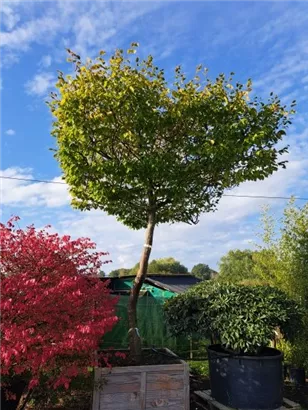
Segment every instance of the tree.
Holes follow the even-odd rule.
[[[60,237],[56,234],[51,234],[44,230],[36,230],[32,225],[24,230],[15,228],[16,217],[5,225],[0,223],[1,255],[0,268],[1,276],[1,376],[9,382],[11,376],[21,375],[29,382],[18,408],[24,408],[24,400],[28,400],[34,387],[38,385],[42,376],[48,375],[48,387],[56,388],[60,386],[68,387],[71,380],[80,373],[87,373],[87,367],[95,365],[95,353],[104,334],[112,329],[117,320],[114,309],[117,300],[111,298],[106,284],[99,280],[101,257],[108,254],[101,252],[95,252],[95,244],[86,238],[71,240],[69,236]]]
[[[178,261],[171,257],[166,257],[168,258],[153,259],[148,265],[147,273],[150,274],[160,274],[164,275],[169,274],[186,274],[188,273],[188,269]],[[136,275],[138,273],[139,267],[139,263],[138,263],[130,270],[130,274]]]
[[[200,279],[204,280],[208,280],[215,276],[216,274],[216,272],[210,268],[207,264],[200,263],[198,264],[193,266],[192,271],[191,270],[192,275]]]
[[[263,213],[263,232],[261,236],[263,243],[258,246],[259,253],[255,256],[256,266],[256,272],[260,278],[267,281],[270,285],[279,287],[288,293],[294,298],[300,301],[308,308],[308,205],[299,208],[294,205],[294,200],[291,201],[284,211],[282,220],[275,220],[269,213],[269,208],[265,209]]]
[[[110,272],[108,276],[111,277],[121,277],[125,276],[130,275],[130,271],[131,271],[130,269],[122,268],[118,269],[117,269]]]
[[[308,347],[307,343],[308,337],[308,203],[301,208],[295,206],[293,199],[284,211],[283,220],[277,220],[271,216],[267,208],[263,214],[263,231],[261,235],[263,242],[259,247],[259,251],[255,257],[256,266],[255,270],[259,277],[270,285],[275,286],[285,291],[303,307],[305,313],[304,318],[304,325],[301,333],[294,344],[288,345],[281,342],[283,350],[285,348],[286,359],[293,364],[300,366],[305,366],[308,371]]]
[[[129,276],[130,274],[130,269],[124,268],[120,268],[119,271],[119,277]]]
[[[244,250],[237,249],[229,251],[226,255],[221,258],[219,265],[219,272],[218,279],[221,281],[228,281],[234,283],[240,282],[244,280],[252,280],[256,279],[257,275],[254,271],[255,266],[254,255],[256,253],[248,249]]]
[[[57,140],[56,156],[62,169],[72,197],[72,205],[79,209],[100,209],[112,215],[132,229],[146,229],[139,270],[135,278],[129,300],[130,352],[137,361],[141,354],[141,346],[137,325],[136,307],[140,290],[145,279],[152,247],[155,227],[159,224],[180,222],[197,224],[201,213],[214,211],[225,189],[239,185],[243,181],[264,179],[286,163],[279,158],[288,148],[276,148],[276,144],[281,140],[290,121],[288,113],[277,97],[271,97],[267,104],[256,98],[249,102],[251,80],[244,86],[238,83],[232,85],[232,77],[226,80],[224,75],[219,75],[215,82],[210,80],[199,65],[194,78],[187,81],[180,67],[176,67],[173,85],[166,81],[164,71],[154,64],[152,56],[142,60],[125,56],[123,50],[117,50],[107,61],[102,50],[94,61],[90,60],[83,64],[78,55],[69,50],[70,61],[74,64],[76,76],[65,76],[59,72],[57,85],[58,93],[52,93],[49,105],[55,118],[52,134]],[[138,44],[133,43],[127,54],[135,54]]]

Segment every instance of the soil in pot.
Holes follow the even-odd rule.
[[[210,376],[212,395],[217,401],[227,406],[244,409],[261,409],[266,410],[279,408],[282,404],[283,392],[283,384],[282,353],[276,349],[266,348],[260,355],[256,356],[233,355],[226,351],[219,345],[213,345],[208,348]]]
[[[177,357],[172,355],[161,349],[160,350],[144,349],[142,352],[141,359],[137,366],[150,365],[175,364],[181,363]],[[114,351],[111,350],[107,351],[101,351],[106,358],[107,355],[108,363],[113,367],[118,367],[135,366],[136,363],[133,357],[131,357],[128,350]],[[106,367],[106,362],[103,360],[101,360],[100,365],[102,367]],[[121,352],[121,355],[117,354]]]

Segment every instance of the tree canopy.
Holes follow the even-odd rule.
[[[108,276],[111,277],[120,277],[130,275],[131,269],[122,268],[118,268],[120,269],[113,270],[110,272]]]
[[[208,280],[216,276],[217,273],[213,270],[206,264],[202,263],[200,263],[194,266],[193,267],[191,273],[194,276],[202,280]]]
[[[235,249],[237,250],[230,250],[226,255],[221,258],[219,265],[219,272],[218,279],[221,281],[226,281],[234,283],[241,282],[244,280],[253,280],[257,278],[257,275],[254,270],[256,264],[254,260],[254,255],[257,253],[249,249],[243,250]]]
[[[178,261],[172,257],[168,257],[164,258],[161,258],[152,260],[149,264],[148,267],[147,273],[150,274],[185,274],[189,273],[187,267],[183,265]],[[138,263],[131,269],[130,274],[134,274],[135,275],[138,271],[139,267],[139,263]]]
[[[285,164],[279,157],[286,152],[286,147],[278,149],[275,145],[282,139],[289,121],[288,113],[277,97],[272,96],[267,104],[255,98],[250,102],[251,80],[244,86],[238,83],[232,85],[232,75],[228,80],[221,74],[212,82],[203,67],[198,65],[194,79],[187,80],[180,66],[176,67],[173,84],[166,82],[164,71],[155,66],[152,55],[142,61],[138,57],[131,59],[125,56],[122,50],[117,50],[109,59],[105,59],[105,52],[101,51],[98,57],[83,64],[79,56],[70,51],[70,60],[74,64],[76,73],[75,77],[59,74],[57,86],[58,94],[53,93],[50,106],[55,119],[52,133],[57,139],[56,157],[59,161],[71,194],[73,206],[82,209],[99,208],[115,216],[129,227],[138,229],[147,227],[149,214],[155,212],[155,224],[175,222],[196,223],[200,213],[214,210],[225,188],[233,187],[244,181],[264,179]],[[135,54],[137,44],[133,44],[128,54]]]

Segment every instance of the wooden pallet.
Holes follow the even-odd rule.
[[[216,401],[211,395],[211,390],[205,390],[203,391],[195,391],[194,394],[201,398],[208,403],[210,409],[213,410],[217,409],[222,410],[233,410],[232,408],[224,405]],[[301,407],[299,404],[292,401],[286,398],[283,398],[283,406],[275,410],[291,410],[300,409]]]

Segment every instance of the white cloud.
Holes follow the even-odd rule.
[[[54,38],[58,31],[61,27],[61,18],[57,18],[48,16],[44,16],[44,17],[31,20],[27,22],[22,24],[13,30],[9,32],[1,32],[1,46],[8,50],[12,51],[25,51],[29,49],[30,45],[34,42],[39,44],[51,39]]]
[[[55,82],[56,79],[54,73],[44,72],[43,73],[39,73],[34,76],[32,80],[28,81],[25,86],[27,93],[31,94],[32,95],[42,96],[46,96],[47,92],[54,86]]]
[[[10,31],[11,30],[13,29],[20,20],[20,18],[19,14],[14,12],[13,8],[9,7],[10,6],[6,4],[2,4],[1,7],[0,11],[3,15],[1,19],[6,29]]]
[[[40,207],[55,208],[64,206],[69,204],[69,196],[66,184],[51,184],[35,182],[36,183],[19,180],[18,178],[27,179],[34,179],[31,170],[27,169],[23,169],[16,167],[12,167],[0,172],[1,176],[13,178],[17,179],[1,179],[1,186],[0,193],[2,205],[12,207]],[[60,182],[62,181],[60,177],[56,177],[51,180],[54,182]]]
[[[16,135],[15,134],[15,130],[11,129],[9,129],[5,131],[5,135],[6,134],[10,136]]]
[[[51,65],[52,61],[52,57],[50,55],[47,55],[43,56],[39,64],[41,66],[45,68],[47,68]]]
[[[260,92],[260,91],[268,95],[271,90],[280,97],[284,103],[289,104],[293,98],[300,102],[308,97],[303,93],[303,87],[301,86],[301,82],[305,83],[305,79],[308,78],[308,49],[305,43],[301,41],[298,41],[287,47],[282,51],[279,57],[279,63],[273,62],[271,67],[265,75],[262,71],[259,80],[253,82],[254,87]]]
[[[157,2],[112,2],[98,1],[92,2],[54,1],[51,3],[46,1],[44,5],[44,13],[39,14],[39,8],[36,8],[36,12],[25,14],[26,20],[24,20],[10,31],[5,31],[1,33],[1,45],[4,49],[4,59],[7,53],[17,52],[20,53],[27,51],[33,44],[44,44],[45,48],[52,44],[53,52],[56,53],[57,48],[61,47],[61,54],[64,50],[64,44],[78,52],[82,53],[84,58],[90,54],[99,47],[104,47],[113,48],[113,44],[110,44],[110,40],[117,34],[117,40],[113,43],[118,45],[121,40],[121,32],[125,29],[130,29],[133,23],[141,17],[163,5]],[[58,39],[55,48],[55,39]]]

